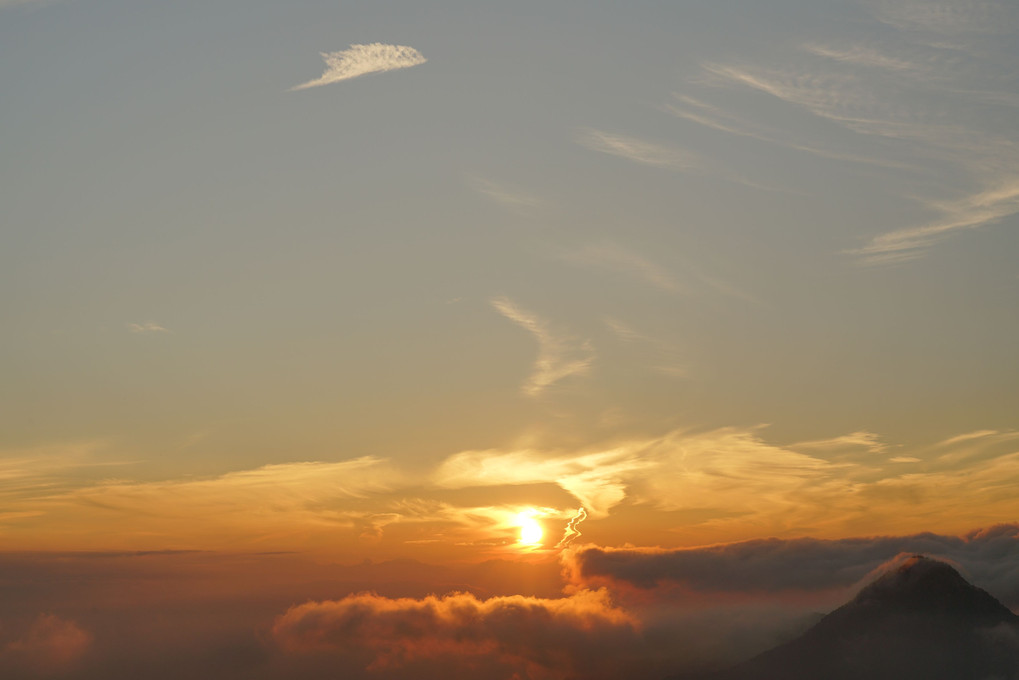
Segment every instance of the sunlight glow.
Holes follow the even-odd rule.
[[[520,533],[519,542],[524,545],[536,545],[540,544],[543,537],[543,529],[540,523],[528,512],[522,512],[517,517],[517,523],[520,529]]]

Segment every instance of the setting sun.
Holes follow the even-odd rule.
[[[520,513],[517,519],[520,530],[519,542],[524,545],[536,545],[541,542],[543,535],[543,529],[540,523],[527,513]]]

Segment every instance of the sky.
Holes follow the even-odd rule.
[[[27,677],[310,677],[338,667],[349,677],[598,678],[605,653],[652,678],[762,650],[830,606],[897,553],[930,549],[1015,608],[1019,597],[1003,575],[1019,575],[1019,360],[1019,6],[1009,0],[755,0],[598,2],[300,1],[0,0],[0,376],[0,573],[12,610],[0,619],[0,667]],[[410,635],[404,621],[430,616],[433,623]],[[761,550],[776,560],[757,565],[740,551]],[[837,577],[814,579],[834,559]]]

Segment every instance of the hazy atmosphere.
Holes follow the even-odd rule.
[[[724,667],[794,637],[907,552],[942,558],[1013,611],[1019,603],[1019,5],[1011,0],[678,0],[674,2],[561,2],[0,0],[0,671],[5,677],[132,678],[651,678]]]

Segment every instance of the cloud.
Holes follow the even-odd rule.
[[[593,150],[621,157],[638,163],[661,167],[670,167],[689,170],[700,167],[704,162],[698,155],[688,151],[663,146],[632,137],[609,133],[590,128],[582,128],[579,133],[578,142],[584,146]]]
[[[823,45],[810,43],[801,48],[812,54],[834,60],[838,62],[905,73],[920,70],[917,65],[907,60],[891,56],[869,46],[857,44],[841,49]]]
[[[806,109],[817,116],[842,124],[858,132],[896,137],[910,133],[908,126],[885,119],[891,105],[873,92],[866,81],[853,73],[809,72],[709,63],[705,63],[703,69],[720,83],[737,84],[768,94],[783,101]]]
[[[606,317],[602,320],[620,341],[630,344],[636,343],[640,345],[639,353],[641,360],[651,359],[653,370],[661,374],[677,378],[686,377],[689,371],[688,363],[684,358],[683,353],[680,348],[671,343],[652,337],[636,330],[629,325],[617,319],[610,317]]]
[[[806,65],[778,67],[756,64],[704,63],[702,85],[737,86],[766,94],[859,134],[875,137],[872,158],[816,147],[736,116],[691,97],[679,97],[667,107],[676,116],[729,133],[779,143],[827,156],[912,170],[926,186],[935,171],[934,190],[920,196],[904,192],[903,198],[915,201],[932,217],[916,220],[909,226],[896,226],[868,239],[864,246],[843,250],[865,265],[902,263],[922,257],[930,248],[963,231],[984,228],[1019,214],[1019,182],[1015,170],[1019,156],[1015,143],[1015,116],[1001,115],[995,107],[1016,105],[1010,74],[1014,70],[999,59],[992,59],[985,49],[967,49],[967,40],[975,35],[1013,31],[1019,24],[1019,5],[977,0],[960,3],[933,0],[876,0],[870,4],[878,19],[899,29],[892,51],[861,43],[836,46],[808,42],[800,51],[813,57]],[[911,155],[915,160],[908,164],[889,157]]]
[[[834,150],[821,146],[807,144],[799,140],[793,135],[742,118],[730,112],[693,97],[674,93],[672,102],[663,106],[664,110],[675,116],[719,131],[738,136],[746,137],[831,159],[901,169],[910,168],[906,164],[881,158]]]
[[[273,641],[292,659],[315,658],[347,668],[349,678],[366,673],[382,678],[428,677],[563,678],[664,677],[736,661],[796,636],[818,618],[816,612],[836,607],[873,578],[877,570],[904,553],[922,553],[957,564],[968,579],[1010,604],[1019,600],[1019,525],[1002,525],[957,536],[930,533],[841,539],[768,539],[690,549],[569,547],[560,556],[569,585],[566,596],[549,598],[507,596],[484,599],[462,593],[416,598],[393,598],[367,593],[295,606],[277,618],[272,628]]]
[[[585,510],[582,506],[573,517],[568,522],[563,535],[556,547],[556,549],[566,548],[582,535],[578,527],[588,517]]]
[[[876,264],[909,260],[920,256],[925,249],[958,231],[977,229],[994,224],[1019,213],[1019,177],[1013,177],[1001,181],[997,187],[978,192],[953,201],[931,200],[928,206],[943,213],[942,218],[921,226],[899,229],[876,236],[866,246],[848,252],[862,257],[866,263]]]
[[[581,128],[577,141],[582,145],[593,150],[624,158],[633,162],[657,167],[666,168],[708,177],[716,177],[727,181],[762,190],[788,193],[789,190],[755,182],[745,178],[738,173],[709,160],[689,150],[672,147],[667,147],[633,137],[609,133],[590,128]]]
[[[170,332],[166,328],[156,323],[150,321],[142,324],[132,323],[126,324],[131,333],[149,333]]]
[[[183,502],[191,509],[202,505],[207,509],[217,506],[224,510],[229,504],[244,500],[257,503],[258,499],[266,499],[278,507],[285,506],[288,499],[297,503],[318,498],[352,498],[389,488],[388,481],[390,477],[385,461],[370,456],[340,462],[304,462],[267,465],[254,469],[226,473],[215,477],[155,482],[127,482],[115,480],[104,482],[91,494],[111,505],[142,498],[154,502],[161,498],[172,498],[174,504]]]
[[[20,500],[58,493],[73,488],[71,478],[82,475],[86,470],[131,465],[137,461],[102,460],[98,456],[109,446],[109,442],[102,440],[85,441],[43,445],[16,449],[0,450],[0,501],[8,505]],[[0,523],[4,522],[4,517],[12,513],[4,513],[0,518]]]
[[[633,495],[663,510],[696,510],[719,522],[750,514],[756,515],[759,521],[793,523],[802,521],[795,498],[809,494],[811,489],[826,487],[827,492],[834,493],[843,482],[844,467],[816,457],[767,443],[757,431],[734,428],[723,428],[703,433],[676,431],[655,440],[646,441],[636,448],[635,454],[642,459],[655,461],[658,472],[633,481]]]
[[[633,252],[611,243],[601,243],[586,246],[576,251],[564,255],[565,260],[583,265],[603,268],[636,278],[653,287],[672,293],[681,292],[681,287],[669,271],[657,264]]]
[[[704,432],[678,430],[659,437],[624,440],[606,448],[572,452],[530,450],[465,452],[448,457],[435,473],[434,484],[448,488],[493,487],[553,482],[574,497],[596,520],[618,511],[642,524],[654,516],[668,517],[676,539],[688,543],[737,540],[763,534],[782,536],[811,534],[852,535],[863,528],[891,533],[916,531],[936,523],[956,532],[986,523],[988,518],[1014,517],[1019,503],[1008,490],[1019,483],[1019,452],[1014,449],[1014,439],[961,440],[951,446],[893,447],[872,433],[860,432],[823,440],[781,446],[766,441],[761,429],[723,428]]]
[[[972,432],[966,433],[949,438],[939,443],[939,446],[950,446],[961,443],[976,440],[988,438],[999,434],[997,430],[978,430]]]
[[[468,593],[455,593],[439,597],[391,599],[368,593],[349,596],[338,601],[312,602],[291,608],[276,620],[271,633],[280,647],[290,653],[329,652],[366,657],[368,670],[384,671],[430,660],[441,660],[448,666],[470,671],[477,677],[520,678],[612,677],[605,667],[613,652],[632,646],[637,635],[635,619],[622,610],[613,607],[605,591],[586,591],[555,600],[520,596],[494,597],[483,601]]]
[[[1019,15],[1013,3],[984,0],[870,0],[868,4],[879,21],[904,30],[929,32],[943,34],[972,33],[1004,33],[1015,27]]]
[[[21,544],[37,548],[59,543],[66,546],[112,549],[150,549],[154,547],[197,548],[250,547],[268,542],[275,548],[301,546],[309,537],[342,529],[361,530],[380,509],[367,498],[387,492],[401,477],[383,460],[365,457],[341,462],[309,462],[278,464],[214,476],[151,481],[108,479],[70,486],[67,480],[56,486],[51,472],[25,478],[32,486],[10,509],[31,513],[31,517],[7,521],[20,530]]]
[[[969,532],[959,536],[928,533],[900,536],[861,537],[830,540],[811,538],[781,539],[773,538],[689,549],[576,547],[562,555],[573,582],[583,587],[627,585],[642,589],[678,586],[687,591],[727,593],[776,594],[804,591],[844,590],[858,588],[869,580],[873,571],[902,553],[919,553],[956,563],[975,584],[988,590],[1012,607],[1019,605],[1019,525],[1007,524]]]
[[[688,542],[732,541],[763,534],[785,536],[818,533],[846,536],[865,528],[891,533],[921,530],[934,521],[957,532],[986,523],[988,518],[1015,517],[1019,503],[1007,490],[1019,482],[1019,454],[1011,437],[961,439],[948,446],[936,444],[904,450],[868,432],[782,446],[765,441],[762,429],[722,428],[703,432],[677,430],[655,438],[637,438],[620,441],[609,447],[570,452],[534,450],[461,452],[446,459],[435,471],[431,482],[441,488],[459,489],[553,483],[568,493],[597,521],[618,510],[641,524],[657,513],[669,519],[675,539]]]
[[[373,43],[367,44],[353,44],[346,50],[320,54],[328,66],[320,78],[295,86],[291,90],[302,90],[334,83],[372,73],[376,73],[411,67],[427,62],[425,58],[416,49],[406,46]]]
[[[536,397],[556,383],[568,377],[586,373],[594,359],[594,349],[588,341],[579,342],[553,333],[546,322],[519,307],[510,298],[501,297],[491,300],[492,306],[501,314],[530,332],[538,341],[539,351],[531,374],[521,389],[529,396]]]
[[[8,546],[41,550],[48,546],[140,550],[163,548],[303,549],[355,558],[369,541],[374,554],[405,555],[409,546],[432,540],[436,547],[415,549],[414,555],[438,555],[456,545],[472,555],[513,553],[517,531],[512,518],[528,508],[539,509],[548,525],[549,549],[580,506],[589,514],[589,534],[630,525],[629,540],[668,541],[681,545],[739,541],[759,536],[852,536],[866,530],[898,535],[937,526],[943,531],[960,531],[1019,514],[1015,489],[1019,482],[1019,435],[1011,431],[970,433],[925,445],[903,446],[864,431],[807,442],[776,445],[761,427],[701,431],[677,430],[655,437],[630,437],[574,448],[469,450],[451,454],[431,469],[408,473],[381,459],[368,457],[336,462],[285,463],[206,477],[146,481],[89,477],[85,467],[114,464],[85,458],[32,456],[24,450],[0,457],[0,520]]]
[[[626,497],[626,481],[639,471],[652,465],[651,461],[642,461],[626,448],[569,456],[552,457],[535,451],[500,452],[494,451],[472,451],[459,453],[445,460],[435,473],[433,480],[440,487],[452,488],[543,483],[555,483],[578,500],[592,518],[602,518],[608,515],[609,511]]]
[[[887,445],[881,441],[880,436],[874,433],[865,431],[859,431],[850,434],[828,439],[800,442],[789,447],[796,449],[804,449],[831,454],[836,454],[850,452],[854,450],[862,450],[868,453],[883,453],[888,449]]]
[[[518,188],[479,177],[471,177],[468,182],[475,190],[496,202],[514,211],[522,211],[540,206],[542,201]]]
[[[0,651],[0,664],[7,665],[42,675],[53,675],[66,672],[75,665],[88,649],[93,637],[74,622],[49,614],[40,614],[22,636],[6,644]]]

